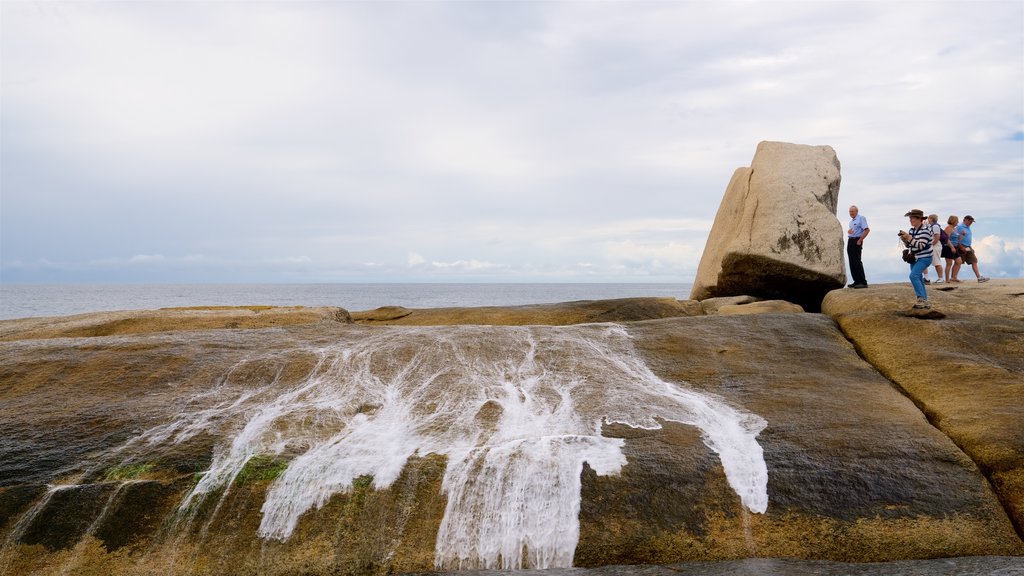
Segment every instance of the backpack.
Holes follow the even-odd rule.
[[[949,240],[949,236],[948,235],[944,229],[940,229],[940,242],[943,246],[947,245]]]

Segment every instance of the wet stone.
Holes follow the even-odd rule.
[[[45,494],[47,487],[40,485],[23,485],[0,488],[0,530],[7,530],[26,512],[31,508],[32,504]]]
[[[47,503],[32,520],[19,540],[22,544],[41,544],[51,551],[69,548],[75,545],[84,535],[106,506],[117,484],[104,484],[82,485],[58,488],[52,495]]]
[[[185,478],[173,483],[168,483],[153,481],[134,481],[122,485],[111,503],[110,509],[96,528],[94,535],[102,541],[107,551],[112,552],[131,544],[148,539],[159,529],[165,517],[177,504],[181,496],[192,484],[191,479]]]

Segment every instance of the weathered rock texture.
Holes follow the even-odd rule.
[[[720,306],[717,311],[718,314],[725,315],[760,314],[767,313],[804,313],[802,306],[783,300],[764,300],[743,304],[733,304]]]
[[[205,307],[171,308],[156,310],[122,311],[92,313],[63,317],[25,318],[0,322],[0,341],[50,338],[107,336],[172,331],[207,329],[248,329],[296,325],[323,322],[351,323],[352,319],[346,310],[335,307],[207,306]]]
[[[833,149],[828,146],[811,146],[772,142],[761,142],[750,167],[736,170],[723,197],[699,265],[691,297],[697,300],[723,296],[751,295],[767,299],[783,299],[799,304],[808,311],[818,311],[824,294],[845,284],[842,226],[835,216],[840,182],[840,164]]]
[[[827,314],[781,314],[682,316],[624,324],[637,354],[658,377],[690,390],[711,393],[768,421],[758,438],[768,470],[768,510],[763,514],[748,513],[728,485],[722,465],[694,427],[668,421],[654,431],[607,423],[602,434],[623,439],[626,464],[618,475],[601,476],[584,466],[575,565],[644,564],[766,556],[861,561],[984,555],[1023,555],[1024,546],[1006,510],[1020,522],[1022,503],[1024,331],[1024,282],[995,282],[931,296],[948,317],[924,321],[898,315],[912,300],[909,286],[836,291],[824,301]],[[414,328],[320,322],[244,330],[200,329],[74,338],[29,338],[0,342],[0,574],[382,574],[432,570],[434,545],[446,502],[440,486],[448,462],[437,454],[413,455],[391,487],[375,491],[371,477],[359,477],[349,490],[306,512],[288,541],[263,540],[256,535],[267,490],[303,449],[300,445],[275,457],[253,456],[228,488],[182,513],[178,506],[237,426],[211,426],[208,432],[151,447],[129,445],[132,439],[187,409],[201,416],[235,395],[296,388],[323,361],[318,351],[338,343],[436,332],[439,345],[463,327]],[[503,356],[485,336],[476,345],[480,356]],[[343,417],[372,418],[377,407],[368,404]],[[403,356],[381,355],[379,365],[400,369]],[[462,312],[447,311],[432,319],[462,320]],[[414,315],[390,309],[379,316],[401,319]],[[511,328],[471,327],[475,335]],[[562,333],[603,327],[552,327]],[[559,362],[560,350],[547,350],[551,362]]]
[[[673,298],[626,298],[619,299],[502,307],[480,307],[417,309],[390,306],[368,311],[351,313],[352,319],[359,324],[424,326],[473,324],[482,325],[566,325],[599,322],[626,322],[686,316],[697,316],[705,314],[700,303],[693,300],[680,301]]]
[[[985,284],[965,284],[946,290],[928,290],[932,309],[945,315],[942,319],[922,319],[904,314],[916,300],[909,284],[875,285],[865,290],[836,290],[823,301],[823,311],[834,319],[868,362],[890,379],[924,412],[930,422],[954,441],[975,462],[992,483],[1019,530],[1024,535],[1024,282],[1017,280],[995,280]]]
[[[743,295],[745,296],[735,296],[710,298],[700,301],[701,307],[706,315],[717,314],[720,308],[724,306],[735,305],[744,305],[760,301],[760,299],[752,296]]]

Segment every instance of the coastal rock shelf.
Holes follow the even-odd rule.
[[[0,574],[375,574],[430,571],[436,568],[599,566],[770,557],[866,562],[962,556],[1024,556],[1024,295],[1024,281],[997,280],[929,294],[945,319],[927,320],[901,316],[914,298],[905,283],[830,292],[817,315],[758,303],[754,297],[702,303],[651,298],[501,308],[365,311],[245,308],[114,313],[0,322]],[[491,489],[510,506],[492,506]],[[501,517],[515,503],[516,519]]]

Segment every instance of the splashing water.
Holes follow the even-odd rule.
[[[747,509],[761,514],[767,507],[767,469],[755,438],[767,423],[757,416],[740,411],[711,396],[683,389],[656,377],[635,352],[627,330],[614,324],[562,327],[446,327],[354,329],[335,345],[315,350],[318,363],[297,386],[273,382],[149,432],[143,442],[180,441],[204,429],[236,422],[232,439],[216,452],[210,468],[182,504],[182,508],[230,484],[253,455],[297,455],[268,489],[258,534],[265,538],[287,540],[303,512],[323,506],[333,495],[350,490],[356,477],[372,475],[374,489],[390,487],[412,455],[443,454],[448,462],[442,486],[448,502],[436,541],[435,560],[437,568],[542,568],[571,566],[579,534],[580,478],[584,461],[599,475],[617,474],[625,463],[622,439],[601,437],[602,423],[619,423],[646,429],[659,429],[658,418],[699,427],[706,445],[719,455],[729,483]]]

